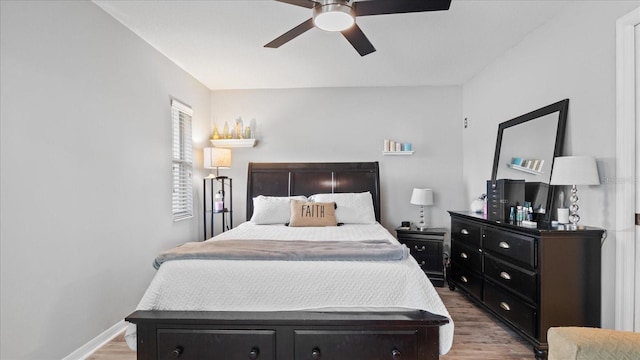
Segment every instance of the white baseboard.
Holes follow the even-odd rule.
[[[114,325],[67,356],[62,360],[84,360],[92,354],[98,349],[103,346],[114,338],[119,334],[126,329],[127,325],[124,320],[122,320]]]

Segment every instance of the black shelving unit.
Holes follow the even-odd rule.
[[[216,215],[221,214],[221,232],[231,229],[233,225],[232,187],[232,179],[225,176],[220,176],[216,177],[208,177],[203,179],[203,214],[204,240],[214,236],[215,224],[215,219]],[[215,188],[218,188],[222,196],[222,210],[215,210],[215,193],[219,192],[214,190]],[[207,211],[207,201],[210,205],[210,209]],[[207,187],[211,190],[207,193]],[[207,231],[208,227],[208,222],[210,231]],[[227,190],[228,192],[228,203],[227,200]],[[208,238],[208,233],[212,234]],[[219,186],[213,186],[217,184]]]

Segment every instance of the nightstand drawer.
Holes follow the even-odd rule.
[[[412,244],[408,241],[404,241],[405,245],[409,247],[411,255],[413,256],[422,270],[426,273],[434,272],[442,275],[444,267],[442,253],[442,243],[419,242]]]
[[[535,249],[535,240],[533,237],[502,231],[487,227],[484,230],[483,244],[485,252],[510,260],[520,263],[532,269],[536,268]]]
[[[451,237],[456,240],[463,241],[473,247],[480,248],[481,246],[481,225],[456,219],[452,219],[451,224]]]
[[[535,272],[525,270],[514,266],[498,259],[488,254],[485,254],[484,263],[484,271],[485,275],[493,280],[493,281],[506,287],[511,291],[515,292],[526,298],[534,304],[536,300],[536,293],[537,285],[536,281],[537,277]]]
[[[500,289],[489,282],[485,282],[484,287],[484,303],[491,309],[523,331],[531,336],[536,336],[534,327],[536,315],[536,310],[532,307],[521,300],[515,297],[507,292]]]
[[[444,286],[444,267],[443,256],[444,238],[446,233],[446,229],[440,228],[429,228],[424,230],[420,230],[414,227],[408,228],[401,227],[396,229],[396,233],[398,241],[407,246],[411,254],[434,286]]]
[[[427,241],[405,240],[403,239],[402,241],[409,249],[412,256],[420,263],[420,260],[424,260],[428,262],[436,260],[442,265],[442,251],[443,241]]]

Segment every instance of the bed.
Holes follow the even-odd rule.
[[[137,359],[275,359],[282,360],[305,359],[342,359],[346,360],[399,359],[433,360],[450,350],[453,336],[453,322],[438,295],[413,258],[409,256],[398,261],[379,261],[368,259],[329,259],[303,261],[250,259],[203,258],[167,261],[162,263],[134,313],[125,318],[130,323],[126,337],[130,346],[137,349]],[[313,246],[336,240],[349,245],[381,241],[399,245],[390,233],[380,225],[380,188],[378,162],[360,163],[250,163],[248,167],[247,192],[247,222],[204,242],[215,245],[238,242],[299,243]],[[320,204],[334,203],[335,219],[347,220],[340,226],[284,226],[280,202],[297,196]],[[358,206],[368,198],[370,206]],[[259,201],[275,201],[267,207]]]

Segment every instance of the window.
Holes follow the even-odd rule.
[[[191,108],[173,99],[171,108],[172,112],[173,133],[172,150],[172,179],[173,183],[172,196],[172,206],[173,220],[176,221],[189,218],[193,216],[193,192],[192,169],[193,154],[192,137],[192,116],[193,112]]]

